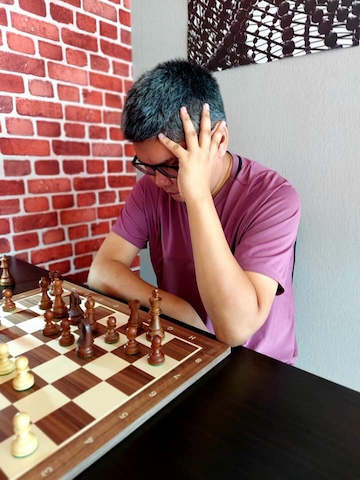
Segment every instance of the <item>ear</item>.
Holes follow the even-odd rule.
[[[226,124],[225,126],[221,127],[222,129],[222,135],[218,148],[218,154],[221,156],[225,155],[227,151],[228,147],[229,139],[229,134],[228,129]],[[211,132],[212,136],[219,126],[221,122],[220,121],[215,124],[215,125]]]

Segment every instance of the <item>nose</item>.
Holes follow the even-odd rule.
[[[161,188],[168,186],[172,184],[172,179],[163,175],[158,171],[155,172],[155,177],[153,177],[156,185]]]

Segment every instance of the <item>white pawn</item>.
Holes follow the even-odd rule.
[[[14,431],[16,436],[11,445],[11,452],[13,456],[18,457],[23,457],[27,456],[31,454],[37,449],[38,445],[38,441],[36,437],[30,430],[30,417],[27,413],[23,412],[18,412],[13,419]]]
[[[35,381],[34,376],[29,370],[29,362],[26,356],[19,356],[15,362],[16,371],[16,375],[13,381],[13,386],[14,390],[19,391],[24,391],[30,389],[34,385]]]
[[[0,346],[0,375],[5,375],[11,373],[15,368],[15,366],[14,361],[9,358],[9,352],[8,345],[5,343],[1,343]]]

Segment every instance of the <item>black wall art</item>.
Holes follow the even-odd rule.
[[[188,59],[205,67],[212,72],[236,66],[269,62],[275,60],[329,50],[359,45],[360,19],[360,0],[308,0],[304,1],[222,0],[188,0]]]

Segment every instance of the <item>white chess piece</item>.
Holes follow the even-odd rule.
[[[16,376],[13,380],[13,386],[14,390],[19,391],[24,391],[30,389],[34,385],[35,381],[33,374],[29,370],[29,362],[26,356],[19,356],[15,362],[16,372]]]
[[[38,445],[38,441],[36,437],[30,430],[30,417],[27,413],[23,412],[18,412],[13,419],[14,431],[16,436],[11,445],[11,452],[13,456],[18,457],[23,457],[27,456],[31,454],[37,449]]]
[[[8,345],[5,343],[1,343],[0,346],[0,375],[5,375],[10,373],[15,369],[15,365],[13,360],[9,358],[9,352]]]

